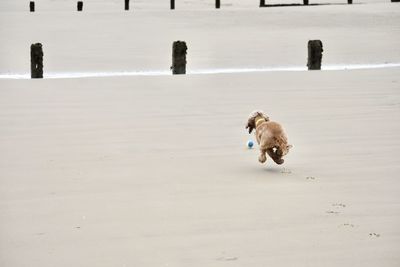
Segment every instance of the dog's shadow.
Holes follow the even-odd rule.
[[[262,166],[260,169],[260,166],[248,166],[243,169],[240,170],[247,175],[256,175],[254,176],[265,174],[263,175],[268,174],[267,176],[271,177],[275,176],[277,177],[288,176],[292,174],[292,170],[286,167],[278,166],[274,166],[268,165],[270,166]]]
[[[277,174],[282,173],[282,168],[274,167],[264,167],[266,168],[261,169],[265,172]]]
[[[288,175],[292,174],[292,171],[289,169],[285,167],[267,167],[263,168],[263,171],[271,174],[278,175]]]

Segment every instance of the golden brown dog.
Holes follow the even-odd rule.
[[[286,155],[289,151],[292,146],[288,144],[287,137],[281,125],[276,122],[270,121],[268,116],[261,111],[255,111],[250,114],[246,127],[249,131],[249,135],[255,128],[256,130],[255,135],[260,148],[260,153],[259,160],[262,164],[267,161],[266,152],[272,158],[275,163],[280,164],[284,164],[284,159],[281,158]]]

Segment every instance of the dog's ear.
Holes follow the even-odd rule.
[[[250,130],[249,131],[249,134],[253,133],[252,132],[256,127],[255,123],[255,119],[259,116],[260,116],[264,117],[267,121],[269,120],[268,116],[267,116],[261,111],[253,111],[250,115],[247,122],[246,129]]]
[[[248,123],[246,126],[246,129],[248,129],[250,135],[251,133],[252,132],[254,128]]]

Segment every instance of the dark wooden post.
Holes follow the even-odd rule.
[[[265,0],[260,0],[260,7],[264,7],[265,5]]]
[[[303,4],[306,5],[310,4],[309,3],[309,0],[303,0]]]
[[[125,10],[129,10],[129,0],[125,0]]]
[[[391,2],[400,2],[400,0],[391,0]]]
[[[175,0],[170,0],[170,9],[173,10],[175,9]]]
[[[352,4],[353,2],[353,0],[348,0],[348,4]]]
[[[82,11],[83,7],[83,2],[82,1],[78,1],[77,4],[77,11]]]
[[[176,41],[173,43],[172,54],[172,65],[171,67],[173,74],[186,74],[186,63],[187,46],[185,42],[183,41]]]
[[[308,63],[307,61],[308,70],[319,70],[321,69],[321,65],[323,48],[322,42],[319,40],[310,40],[308,43]]]
[[[29,8],[30,6],[30,12],[35,12],[35,2],[34,1],[30,1]]]
[[[220,0],[216,0],[215,5],[216,9],[219,9],[220,7]]]
[[[42,45],[41,43],[31,44],[31,78],[43,78],[43,54]]]

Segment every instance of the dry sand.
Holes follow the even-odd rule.
[[[400,151],[400,68],[380,69],[343,71],[283,72],[72,79],[0,80],[0,266],[242,266],[400,266],[400,160],[397,155]],[[28,14],[18,11],[9,3],[1,5],[0,34],[7,37],[0,45],[0,73],[27,73],[29,69],[29,44],[42,39],[45,46],[45,72],[87,71],[166,70],[170,61],[170,50],[173,39],[183,39],[189,42],[189,66],[193,69],[260,67],[285,65],[302,67],[305,63],[305,45],[309,38],[320,37],[325,45],[324,64],[363,64],[400,62],[400,5],[386,3],[346,6],[294,7],[263,10],[247,8],[223,11],[218,14],[213,10],[176,12],[179,18],[165,11],[144,11],[118,17],[119,11],[89,12],[78,15],[62,11]],[[248,113],[257,108],[264,109],[272,119],[281,122],[287,130],[293,149],[282,166],[277,166],[269,159],[266,165],[259,164],[257,148],[250,150],[244,146],[250,137],[244,128]],[[45,27],[36,34],[30,33],[30,28]],[[104,48],[111,48],[116,52],[103,54]],[[307,23],[311,15],[316,19],[312,24]]]

